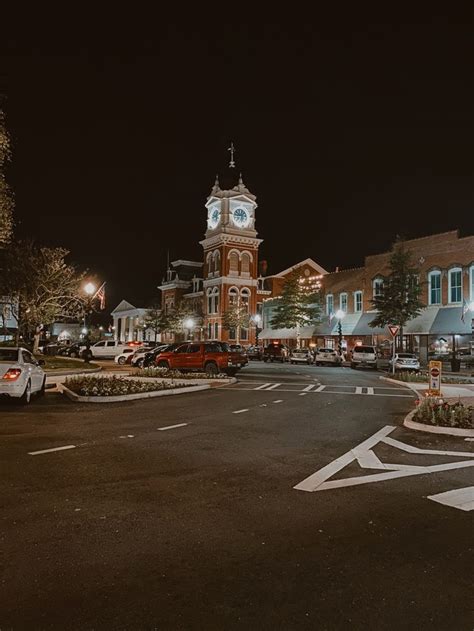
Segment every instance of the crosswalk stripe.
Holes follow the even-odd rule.
[[[374,395],[374,388],[372,387],[367,387],[367,394],[370,395]]]
[[[355,394],[362,394],[362,387],[358,386],[357,385],[355,392]]]
[[[321,385],[319,386],[318,387],[314,392],[319,392],[323,391],[326,387],[325,385]]]
[[[266,388],[271,385],[271,382],[267,383],[266,383],[255,388],[253,389],[256,390],[262,390]]]
[[[272,385],[265,390],[273,390],[277,388],[277,387],[283,385],[280,383],[276,383]]]
[[[309,391],[313,389],[314,388],[316,384],[311,384],[307,386],[308,387],[303,388],[303,392]]]

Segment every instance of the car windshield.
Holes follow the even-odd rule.
[[[335,352],[331,349],[327,348],[322,348],[317,352],[324,353],[330,353]]]
[[[18,359],[18,349],[4,348],[0,348],[0,362],[16,362]]]
[[[375,351],[373,347],[367,346],[357,346],[354,348],[354,352],[363,353],[375,353]]]

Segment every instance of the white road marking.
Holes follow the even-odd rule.
[[[267,388],[267,391],[273,390],[277,388],[277,387],[283,385],[280,383],[276,383]]]
[[[325,385],[319,385],[314,392],[322,392],[326,387]]]
[[[466,439],[465,437],[465,441],[472,442],[474,441],[474,438],[467,437]]]
[[[277,404],[283,402],[283,400],[277,400],[273,401],[273,403]]]
[[[374,388],[372,387],[367,387],[367,394],[370,395],[374,395]]]
[[[474,510],[474,486],[467,487],[433,495],[428,497],[430,500],[455,508],[466,511]]]
[[[419,454],[463,457],[474,458],[474,453],[421,449],[387,437],[397,427],[393,426],[386,426],[365,441],[302,481],[293,488],[299,490],[310,492],[352,486],[402,477],[426,474],[474,466],[474,460],[466,461],[460,461],[431,466],[406,465],[391,463],[382,463],[372,450],[377,443],[381,442],[410,453]],[[328,480],[334,475],[356,459],[362,469],[382,469],[384,473],[353,477],[337,480]]]
[[[134,438],[134,435],[122,435],[118,437],[122,439],[129,438]]]
[[[157,428],[158,431],[163,431],[176,428],[183,427],[188,425],[188,423],[179,423],[181,424],[176,424],[174,425]]]
[[[54,452],[72,449],[77,447],[75,446],[77,445],[66,445],[66,446],[36,451],[32,452],[28,452],[28,455],[33,455],[31,456],[37,455]]]
[[[267,383],[263,383],[265,384],[259,386],[255,388],[252,389],[256,390],[262,390],[266,388],[271,385],[271,382]]]
[[[362,394],[362,387],[358,386],[357,386],[355,390],[355,394]]]
[[[315,386],[315,384],[311,384],[309,385],[304,388],[303,387],[303,392],[306,392],[312,390]]]
[[[323,392],[325,394],[335,394],[343,396],[346,395],[351,396],[362,393],[350,392],[339,392],[326,389],[333,387],[325,385],[321,386],[309,392],[312,394]],[[380,393],[374,392],[373,396],[384,397],[411,398],[412,400],[415,396],[414,393],[408,394],[398,394]],[[231,390],[235,392],[238,391],[255,391],[255,388],[238,387],[239,383],[234,386],[221,387],[220,390]],[[278,392],[287,392],[298,393],[298,390],[285,388],[279,388]],[[395,390],[402,390],[407,391],[403,389],[395,388]],[[295,386],[304,384],[290,384]],[[258,389],[262,392],[261,388]],[[263,390],[264,392],[269,390]]]
[[[242,410],[233,411],[234,414],[238,414],[248,411],[248,409],[240,409]]]
[[[298,394],[300,395],[298,396],[307,396],[308,392],[302,392]]]

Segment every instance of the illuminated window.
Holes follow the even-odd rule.
[[[354,293],[354,312],[358,312],[356,313],[362,312],[362,291],[357,291],[355,292]]]
[[[242,307],[245,307],[248,312],[249,308],[250,294],[250,290],[247,288],[243,288],[241,291],[241,299],[240,303]]]
[[[347,312],[347,293],[341,293],[340,296],[340,309],[345,312]]]
[[[375,278],[373,282],[373,298],[381,297],[383,294],[383,290],[384,282],[382,278]]]
[[[238,303],[238,298],[239,292],[238,294],[238,289],[234,287],[233,287],[229,289],[229,306],[236,306]]]
[[[428,291],[429,297],[429,305],[437,305],[441,304],[441,271],[433,271],[429,273],[429,287]]]
[[[458,303],[462,302],[462,268],[454,268],[449,271],[449,290],[448,294],[450,303]]]
[[[333,296],[334,295],[330,294],[326,296],[326,314],[329,315],[334,312],[334,301]]]

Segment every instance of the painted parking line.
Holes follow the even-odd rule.
[[[238,414],[249,411],[249,409],[240,409],[242,410],[233,411],[234,414]]]
[[[157,428],[158,431],[163,431],[177,428],[186,426],[189,424],[187,423],[182,423],[178,424],[174,424],[174,425]]]
[[[426,497],[429,499],[439,503],[445,505],[465,511],[469,511],[474,510],[474,486],[472,486],[441,493]]]
[[[67,445],[65,446],[64,446],[53,448],[42,450],[32,452],[28,452],[28,455],[32,455],[32,456],[61,451],[68,450],[76,448],[76,445]]]

